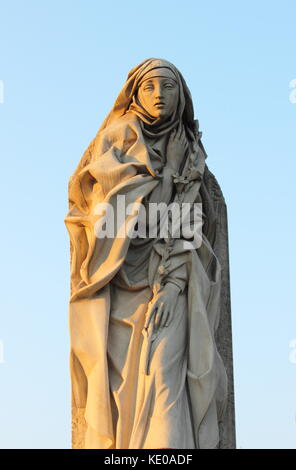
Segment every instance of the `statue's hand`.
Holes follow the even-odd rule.
[[[175,284],[168,282],[162,289],[158,291],[156,295],[153,299],[147,313],[146,319],[145,328],[148,328],[151,321],[154,320],[154,325],[155,329],[162,328],[168,326],[172,319],[173,314],[176,306],[177,300],[180,290]]]
[[[187,140],[184,127],[181,122],[177,129],[173,130],[170,135],[167,147],[167,152],[166,156],[167,160],[166,166],[172,169],[177,172],[178,172],[181,164],[184,158],[188,148],[188,140]]]

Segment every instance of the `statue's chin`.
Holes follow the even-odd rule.
[[[164,121],[169,117],[168,113],[163,110],[159,110],[159,112],[155,113],[154,114],[155,118],[161,120],[159,121]]]

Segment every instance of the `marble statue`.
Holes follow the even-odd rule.
[[[165,60],[151,58],[132,69],[110,112],[84,154],[69,183],[69,211],[65,219],[71,246],[71,295],[69,305],[69,323],[71,343],[70,364],[72,392],[72,448],[105,449],[148,449],[169,448],[176,449],[235,448],[230,300],[226,206],[219,185],[205,163],[207,157],[193,108],[190,92],[182,75],[174,65]],[[187,207],[187,226],[178,231],[174,224],[183,212],[183,207]],[[155,218],[155,207],[162,203],[163,208],[171,208]]]

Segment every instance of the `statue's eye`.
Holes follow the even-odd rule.
[[[170,82],[166,82],[165,84],[164,82],[164,87],[167,89],[171,89],[175,88],[175,85],[174,84]]]

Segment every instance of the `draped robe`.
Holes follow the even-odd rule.
[[[176,238],[170,250],[163,239],[132,239],[127,236],[98,237],[96,209],[101,202],[109,203],[117,216],[117,195],[125,196],[125,205],[149,202],[149,198],[158,184],[163,184],[157,169],[158,162],[153,160],[147,149],[139,118],[128,112],[101,131],[93,143],[91,161],[79,171],[69,186],[70,209],[65,219],[71,242],[71,297],[69,307],[69,321],[71,340],[71,353],[70,358],[74,428],[73,446],[79,448],[217,448],[219,441],[219,422],[222,418],[227,398],[227,379],[225,369],[216,345],[215,336],[219,323],[221,303],[221,265],[213,249],[215,222],[204,181],[206,168],[203,147],[199,146],[192,172],[198,169],[199,179],[193,179],[183,190],[183,202],[202,202],[205,213],[201,246],[196,249],[184,248],[184,240]],[[171,323],[156,334],[152,341],[144,335],[145,316],[155,288],[159,281],[159,267],[168,259],[164,279],[179,286],[179,295]],[[145,366],[149,343],[149,373]],[[132,216],[125,214],[124,225],[128,225]],[[189,162],[188,158],[182,172],[188,174]]]

